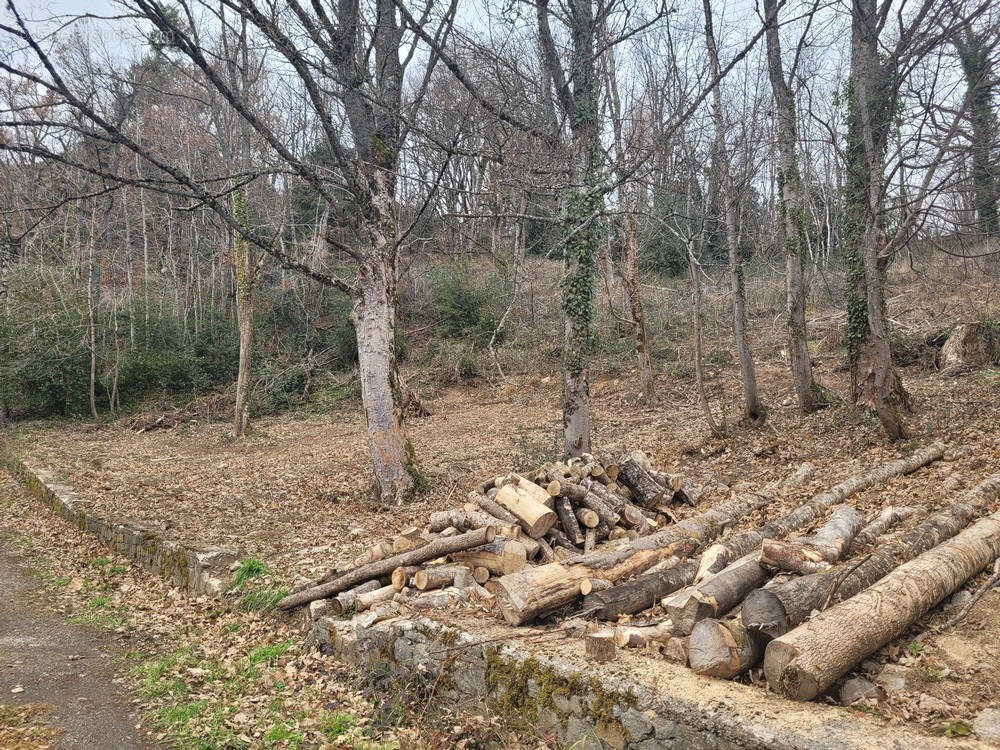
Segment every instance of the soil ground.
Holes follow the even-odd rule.
[[[433,416],[411,420],[408,427],[430,489],[420,501],[399,508],[385,509],[372,504],[362,416],[354,409],[319,418],[282,417],[258,420],[252,438],[236,444],[226,439],[228,424],[192,424],[176,429],[137,434],[123,424],[95,427],[78,424],[22,428],[14,448],[53,469],[91,501],[96,512],[160,527],[172,537],[241,548],[262,558],[290,583],[344,565],[381,538],[407,526],[425,524],[429,511],[460,505],[476,482],[497,474],[533,468],[558,455],[559,382],[557,377],[524,374],[498,384],[482,382],[446,389],[427,401]],[[714,503],[734,492],[765,491],[775,494],[774,503],[736,529],[756,526],[848,476],[936,440],[971,448],[967,454],[863,491],[851,501],[868,516],[890,503],[918,507],[914,523],[1000,468],[1000,371],[987,368],[952,377],[935,371],[925,351],[917,351],[901,372],[915,409],[907,417],[909,439],[889,445],[873,415],[842,403],[803,417],[795,407],[777,323],[759,314],[752,323],[761,394],[770,412],[764,429],[739,423],[739,389],[735,367],[723,360],[709,368],[708,392],[719,419],[725,422],[725,438],[710,437],[703,423],[692,378],[685,373],[659,373],[659,404],[640,405],[631,373],[594,379],[592,390],[595,453],[643,449],[661,469],[679,472],[706,490],[704,503]],[[937,733],[962,734],[980,708],[1000,702],[1000,670],[996,670],[1000,592],[992,591],[958,626],[911,647],[912,638],[951,614],[945,606],[928,615],[906,637],[875,655],[880,662],[898,662],[908,670],[907,688],[860,709],[896,721],[913,722]],[[994,298],[993,280],[944,280],[926,275],[910,279],[890,302],[890,318],[911,340],[987,311]],[[836,346],[837,312],[810,311],[816,379],[840,395],[848,392],[843,351]],[[787,491],[780,483],[803,461],[812,461],[817,470],[809,484]]]
[[[0,532],[0,589],[5,593],[0,602],[0,691],[6,704],[0,711],[28,715],[30,721],[0,728],[0,739],[5,747],[49,747],[66,750],[141,750],[158,746],[146,737],[117,677],[118,662],[124,655],[121,645],[104,632],[67,622],[65,616],[54,610],[37,578],[32,577],[23,560],[11,550],[11,539]],[[39,707],[39,712],[25,711],[26,707]],[[49,729],[47,739],[37,735]]]

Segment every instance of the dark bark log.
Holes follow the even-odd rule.
[[[619,480],[629,488],[634,496],[642,506],[648,508],[653,506],[665,496],[667,490],[652,478],[634,459],[630,458],[619,464]]]
[[[981,483],[948,509],[935,514],[920,524],[879,547],[859,564],[849,561],[825,572],[796,578],[780,585],[753,592],[746,598],[740,615],[745,626],[774,638],[784,634],[803,621],[815,610],[823,609],[835,589],[838,602],[848,599],[878,581],[899,565],[960,532],[972,519],[987,509],[1000,493],[1000,476],[993,476]]]
[[[590,595],[584,598],[580,614],[603,620],[613,620],[625,614],[634,614],[650,608],[662,598],[691,583],[697,570],[697,564],[693,562],[683,562],[664,570],[642,575],[633,580]]]
[[[916,620],[1000,556],[1000,511],[981,520],[965,531],[894,570],[868,589],[820,614],[807,623],[771,642],[765,652],[764,667],[770,688],[792,699],[810,700],[830,686],[839,677],[864,658],[907,631]]]
[[[584,541],[584,535],[581,529],[577,518],[573,510],[572,504],[568,498],[559,496],[555,500],[555,509],[559,517],[563,531],[568,538],[573,544],[582,545]]]
[[[593,511],[610,527],[616,525],[620,519],[619,515],[612,510],[601,498],[581,485],[563,481],[561,488],[561,494],[577,504]]]
[[[457,536],[435,540],[421,547],[348,571],[328,582],[287,596],[278,603],[278,609],[287,610],[305,604],[316,599],[326,598],[371,579],[390,574],[398,567],[419,564],[449,554],[491,542],[494,538],[496,531],[491,527],[466,532]]]
[[[852,541],[848,548],[850,555],[861,549],[866,548],[872,544],[891,527],[908,519],[916,513],[916,509],[911,507],[888,506],[880,512],[878,516],[861,529]]]

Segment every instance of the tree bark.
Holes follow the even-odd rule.
[[[376,258],[359,266],[357,289],[352,298],[351,317],[356,330],[362,401],[366,419],[369,453],[373,464],[377,495],[383,503],[400,505],[415,492],[415,477],[419,476],[412,447],[407,437],[403,420],[402,395],[395,352],[395,271],[392,263],[384,258]],[[395,235],[388,236],[388,226],[383,233],[385,243],[395,242]]]
[[[419,564],[445,555],[475,547],[493,541],[495,533],[491,527],[466,532],[457,536],[437,539],[421,547],[388,557],[378,561],[346,571],[327,582],[287,596],[278,603],[278,609],[287,610],[302,605],[314,600],[329,597],[366,581],[391,574],[396,568]]]
[[[764,10],[767,23],[766,40],[769,75],[775,103],[776,138],[779,156],[778,183],[779,217],[779,245],[784,253],[786,265],[786,309],[789,343],[790,367],[800,409],[807,413],[824,405],[825,400],[822,389],[814,382],[808,348],[805,311],[807,291],[803,260],[806,244],[806,211],[801,178],[798,167],[796,151],[797,138],[795,97],[785,77],[783,66],[778,21],[778,0],[764,0]]]
[[[834,509],[829,521],[825,524],[812,536],[788,541],[769,539],[763,540],[759,561],[765,565],[794,573],[807,574],[829,569],[833,563],[840,559],[860,528],[864,517],[856,510],[850,506],[842,505]]]
[[[899,475],[911,473],[926,465],[942,458],[945,450],[942,443],[934,443],[907,456],[884,463],[864,473],[853,475],[814,497],[804,504],[756,530],[734,535],[724,543],[710,547],[703,555],[698,580],[721,570],[732,560],[747,554],[761,544],[764,538],[781,538],[794,531],[810,525],[826,513],[828,508],[878,483]]]
[[[858,565],[850,560],[826,572],[796,578],[779,585],[753,592],[745,599],[741,612],[741,618],[745,626],[773,638],[784,634],[806,619],[813,611],[823,609],[834,592],[839,602],[848,599],[878,581],[896,567],[960,532],[977,515],[985,511],[1000,493],[1000,475],[985,480],[947,509],[935,514],[911,530],[880,546]]]
[[[619,477],[643,507],[650,508],[663,498],[667,489],[657,482],[634,460],[630,458],[622,462],[619,466]]]
[[[887,506],[880,512],[878,516],[861,529],[848,546],[849,553],[853,553],[872,544],[891,527],[908,519],[916,513],[916,508],[895,506]]]
[[[662,603],[665,614],[673,622],[673,632],[677,635],[689,635],[697,622],[706,618],[722,615],[737,605],[752,590],[762,585],[767,580],[768,572],[758,561],[754,552],[735,562],[710,578],[675,595]]]
[[[720,82],[712,88],[713,98],[712,114],[714,126],[713,163],[721,172],[720,178],[721,197],[724,207],[728,269],[733,300],[732,304],[734,344],[738,354],[744,398],[744,416],[755,423],[765,416],[759,398],[754,363],[747,336],[746,325],[745,296],[738,215],[739,207],[739,196],[734,184],[732,161],[725,142],[725,137],[730,128],[727,126]],[[715,79],[721,76],[717,45],[713,27],[711,0],[703,0],[706,44],[708,50],[711,74]]]
[[[236,281],[237,314],[239,333],[239,359],[237,376],[234,418],[234,436],[238,438],[244,437],[249,426],[249,404],[251,384],[251,368],[254,344],[254,320],[257,272],[249,243],[245,238],[238,234],[234,238],[234,261]],[[244,190],[240,189],[234,195],[234,214],[244,227],[250,228],[248,199]]]
[[[665,570],[644,574],[631,581],[585,596],[582,605],[581,614],[603,620],[614,620],[623,615],[634,614],[651,608],[662,598],[691,583],[697,570],[697,565],[694,561],[682,562],[678,559],[673,565],[666,566]]]
[[[717,620],[713,619],[705,619],[697,623],[692,630],[688,643],[689,651],[689,664],[692,670],[699,674],[721,678],[730,679],[747,670],[763,658],[766,639],[759,633],[747,630],[738,619]]]
[[[896,569],[865,591],[818,615],[809,622],[771,642],[765,651],[764,668],[771,689],[795,700],[810,700],[828,688],[839,677],[864,658],[907,631],[917,619],[1000,556],[1000,511],[982,520],[949,541],[943,543]]]

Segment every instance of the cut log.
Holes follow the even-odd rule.
[[[958,535],[902,565],[864,591],[820,613],[811,620],[768,644],[765,654],[764,668],[770,688],[795,700],[810,700],[833,684],[835,680],[867,656],[906,632],[915,621],[1000,556],[1000,511],[979,521]]]
[[[584,552],[589,553],[596,549],[597,531],[595,527],[587,527],[585,531]]]
[[[672,636],[668,622],[655,625],[639,626],[618,625],[615,629],[615,643],[620,648],[637,648],[646,646],[651,642],[657,640],[665,640]]]
[[[399,567],[394,570],[391,575],[391,580],[392,584],[398,591],[411,584],[412,576],[421,569],[419,566],[407,566],[405,567]]]
[[[585,507],[596,513],[602,521],[606,523],[610,528],[617,524],[620,519],[619,515],[615,512],[597,495],[581,485],[567,482],[561,486],[562,495],[573,501],[576,505]]]
[[[402,532],[393,539],[392,545],[393,553],[397,554],[421,547],[427,544],[432,540],[431,536],[425,533],[422,529],[415,527],[410,527]]]
[[[633,495],[643,507],[652,507],[667,494],[666,488],[652,478],[642,466],[632,457],[619,464],[619,472],[618,479],[630,489]]]
[[[707,550],[703,558],[709,564],[703,564],[697,580],[702,580],[708,576],[720,571],[731,561],[743,556],[760,546],[764,538],[784,538],[791,532],[807,527],[823,516],[830,507],[878,483],[898,475],[911,473],[924,466],[943,457],[945,447],[940,443],[935,443],[905,457],[884,463],[864,473],[853,475],[786,514],[753,531],[734,535],[721,544]]]
[[[465,565],[471,568],[482,567],[487,569],[491,574],[502,575],[519,571],[526,566],[527,554],[526,548],[521,541],[497,537],[490,543],[482,546],[454,553],[450,556],[452,561]]]
[[[689,664],[692,670],[699,674],[729,679],[742,673],[762,659],[767,639],[761,634],[747,630],[738,619],[717,620],[713,619],[704,619],[695,625],[688,640]]]
[[[540,538],[534,541],[538,543],[540,551],[539,556],[541,560],[545,563],[555,562],[558,559],[550,545],[544,539]]]
[[[836,600],[848,599],[876,582],[896,567],[959,533],[971,520],[987,510],[1000,493],[1000,474],[986,479],[945,510],[938,512],[910,530],[898,535],[876,549],[860,563],[846,562],[825,572],[793,579],[782,584],[753,592],[744,601],[740,617],[747,628],[761,632],[771,637],[778,637],[805,620],[813,611],[823,609],[836,589]]]
[[[611,583],[603,579],[593,578],[583,579],[580,585],[580,593],[585,597],[594,592],[604,591],[612,587]]]
[[[557,519],[555,512],[533,498],[525,492],[512,485],[502,486],[496,496],[496,501],[507,509],[519,519],[526,534],[536,540],[540,538],[556,523]]]
[[[381,587],[381,583],[377,580],[370,580],[351,589],[341,592],[337,596],[330,600],[330,610],[332,614],[340,616],[354,607],[357,596],[374,591]]]
[[[869,547],[892,527],[912,517],[916,513],[916,509],[911,507],[887,506],[855,536],[848,548],[850,553]]]
[[[585,634],[583,638],[585,646],[585,653],[588,659],[599,662],[606,662],[614,660],[617,655],[617,650],[615,642],[615,634],[613,630],[606,630]]]
[[[845,550],[861,527],[864,518],[858,510],[846,505],[840,505],[835,508],[829,520],[814,534],[808,537],[787,541],[772,539],[763,539],[759,561],[763,564],[793,573],[806,574],[818,572],[828,569],[841,558]]]
[[[555,526],[546,533],[545,540],[553,547],[562,547],[574,553],[580,553],[579,548],[560,530]]]
[[[598,497],[609,511],[620,516],[624,505],[628,501],[625,496],[614,492],[604,485],[590,480],[584,480],[581,483],[587,490]]]
[[[601,522],[601,520],[597,513],[588,508],[579,507],[575,509],[574,514],[581,525],[586,528],[596,528]]]
[[[426,568],[417,571],[413,576],[413,583],[414,587],[421,591],[444,588],[453,585],[456,574],[456,568],[452,566],[438,566],[440,567]]]
[[[520,475],[515,475],[517,479],[517,486],[520,490],[539,503],[549,508],[553,507],[553,499],[546,489]]]
[[[477,566],[472,569],[472,578],[477,584],[482,585],[491,578],[491,571],[487,568],[483,566]]]
[[[326,582],[287,596],[278,603],[279,609],[286,610],[305,604],[316,599],[327,598],[366,581],[390,574],[398,567],[420,564],[439,557],[475,547],[493,541],[496,531],[491,527],[466,532],[454,537],[437,539],[421,547],[374,562],[348,571]]]
[[[642,575],[631,581],[592,594],[584,599],[580,614],[602,620],[614,620],[623,615],[638,613],[653,606],[662,598],[691,583],[698,567],[695,562],[680,562],[679,558],[673,557],[674,565],[663,570]]]
[[[657,563],[674,555],[685,556],[693,543],[698,544],[714,539],[729,525],[748,514],[765,506],[772,498],[760,496],[735,496],[719,505],[653,534],[635,540],[610,543],[606,549],[558,563],[529,568],[512,575],[506,575],[499,579],[497,589],[501,610],[509,623],[519,625],[548,613],[575,600],[579,595],[579,584],[585,578],[596,577],[615,582],[643,572]]]
[[[559,518],[562,529],[568,539],[575,545],[581,545],[584,541],[584,536],[576,516],[573,511],[572,505],[569,499],[565,497],[555,497],[555,509]]]
[[[722,615],[740,603],[749,592],[762,585],[768,578],[767,570],[757,560],[757,553],[751,553],[710,578],[670,597],[662,602],[665,613],[672,621],[674,633],[680,635],[688,635],[699,620]]]
[[[422,593],[407,600],[407,604],[416,609],[427,610],[446,609],[469,600],[470,594],[467,590],[452,587],[437,591],[433,591],[426,593]]]
[[[354,602],[354,607],[355,611],[360,612],[369,608],[374,605],[392,600],[394,596],[398,593],[394,586],[390,584],[370,591],[361,593],[356,596]]]
[[[428,528],[432,532],[439,532],[448,527],[452,526],[463,531],[491,526],[495,528],[498,535],[511,537],[515,535],[520,526],[516,518],[513,523],[508,523],[481,510],[475,509],[453,509],[431,513]]]

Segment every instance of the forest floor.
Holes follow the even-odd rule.
[[[528,470],[557,457],[560,422],[559,377],[525,374],[500,383],[479,382],[444,389],[428,400],[431,416],[409,420],[408,429],[430,488],[420,500],[397,509],[378,508],[372,501],[363,422],[357,408],[310,418],[292,415],[258,420],[249,439],[233,443],[225,424],[195,424],[138,434],[123,423],[95,427],[81,424],[28,425],[14,435],[15,450],[52,469],[90,501],[95,512],[163,529],[169,537],[242,549],[268,563],[279,582],[290,584],[347,564],[375,541],[408,526],[424,524],[430,511],[460,505],[477,481],[513,470]],[[889,445],[875,417],[842,402],[808,416],[798,414],[774,322],[757,320],[754,333],[760,391],[769,411],[765,428],[740,424],[738,374],[733,364],[711,364],[707,389],[719,420],[725,422],[725,438],[708,434],[690,376],[658,376],[659,404],[639,404],[634,376],[600,377],[591,384],[595,451],[613,453],[642,448],[657,467],[681,474],[707,491],[702,503],[711,505],[735,491],[773,488],[778,496],[760,517],[746,519],[740,528],[755,527],[850,475],[937,440],[972,449],[954,461],[941,462],[860,493],[852,502],[868,516],[889,504],[920,507],[917,520],[1000,469],[1000,370],[985,368],[954,377],[934,371],[922,354],[901,371],[915,408],[907,417],[909,439]],[[877,653],[876,661],[897,663],[905,672],[905,685],[881,700],[850,709],[920,726],[931,732],[962,736],[982,707],[1000,705],[1000,590],[989,591],[966,619],[946,632],[914,641],[916,635],[946,619],[955,610],[943,605],[921,620],[908,635]],[[971,293],[956,286],[950,297],[930,278],[897,295],[889,306],[894,322],[905,330],[926,331],[974,318],[994,296],[992,281]],[[839,394],[847,393],[843,351],[817,335],[813,352],[816,378]],[[778,490],[781,481],[805,460],[814,464],[817,472],[806,486]],[[219,634],[228,615],[205,624],[204,614],[191,616]],[[814,332],[832,316],[811,316]],[[262,635],[268,627],[256,622],[254,632]],[[966,584],[974,591],[985,575]]]

